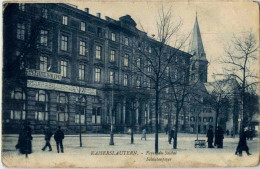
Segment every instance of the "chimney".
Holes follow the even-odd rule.
[[[89,14],[89,8],[85,8],[85,12]]]
[[[101,13],[97,13],[96,17],[97,16],[99,18],[101,18]]]

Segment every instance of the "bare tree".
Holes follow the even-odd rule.
[[[43,18],[41,16],[35,15],[36,16],[27,21],[19,25],[25,29],[18,33],[17,32],[17,37],[23,41],[19,47],[15,57],[9,58],[11,57],[5,56],[4,59],[5,65],[3,70],[4,76],[4,80],[5,80],[4,84],[8,84],[8,86],[22,85],[26,84],[26,81],[21,81],[21,79],[27,80],[26,75],[26,68],[34,67],[35,70],[36,60],[35,56],[39,55],[40,48],[43,44],[41,37],[41,31],[46,25]],[[12,21],[9,17],[10,14],[18,4],[9,3],[11,4],[5,4],[6,6],[4,12],[4,38],[7,39],[9,38],[10,34],[7,30],[12,23]],[[12,46],[11,42],[5,41],[4,45],[5,47],[4,55],[9,55],[11,51],[9,51],[9,47]],[[44,42],[44,45],[49,45],[50,41],[48,42]]]
[[[140,121],[137,120],[140,119],[136,117],[136,116],[140,116],[139,112],[142,107],[141,107],[145,100],[147,101],[147,95],[145,93],[135,89],[134,91],[132,90],[127,93],[127,96],[130,102],[130,104],[127,104],[127,108],[130,110],[131,114],[131,118],[130,122],[131,128],[131,144],[134,144],[134,129],[136,124],[140,124]],[[135,117],[134,115],[135,114]]]
[[[3,29],[3,36],[4,40],[3,47],[4,51],[3,52],[4,57],[3,58],[4,63],[3,70],[3,94],[6,89],[8,90],[12,90],[17,87],[20,87],[25,93],[27,96],[27,69],[36,69],[37,59],[41,60],[34,56],[38,56],[40,52],[40,48],[43,46],[49,46],[51,42],[49,41],[44,41],[42,37],[41,31],[47,24],[44,18],[40,15],[35,13],[35,11],[29,11],[26,16],[25,20],[24,20],[16,24],[18,30],[9,28],[13,28],[14,21],[14,17],[11,17],[14,11],[15,13],[18,8],[20,11],[24,10],[24,4],[12,3],[5,3],[3,7],[4,8],[3,15],[3,20],[4,24]],[[19,46],[9,39],[13,39],[12,35],[16,35],[16,38],[20,41]],[[27,112],[25,115],[25,120],[27,123]],[[50,121],[48,119],[48,125],[50,125]],[[14,45],[17,48],[14,51]],[[28,97],[25,97],[26,103]],[[46,68],[51,70],[51,67]],[[25,109],[27,110],[27,103]],[[26,158],[29,156],[26,154]],[[15,33],[12,31],[16,31]]]
[[[205,92],[207,93],[202,93],[204,97],[201,104],[211,107],[215,112],[216,113],[215,120],[214,129],[215,127],[215,132],[216,134],[217,127],[219,124],[219,119],[220,115],[222,115],[228,117],[228,112],[224,111],[229,109],[231,104],[234,100],[234,99],[237,95],[237,91],[239,90],[239,86],[236,81],[235,79],[230,79],[216,80],[215,78],[215,81],[206,83],[205,86],[207,90]],[[216,136],[215,139],[214,143],[216,146]],[[232,113],[236,113],[238,112],[234,112]]]
[[[242,36],[236,36],[234,35],[233,39],[231,41],[224,49],[225,54],[222,62],[226,65],[224,69],[224,75],[228,77],[229,78],[234,78],[239,82],[241,86],[241,90],[240,94],[241,98],[242,110],[241,120],[242,124],[240,129],[241,131],[242,126],[245,125],[245,115],[246,117],[245,106],[246,102],[245,97],[246,99],[245,94],[249,87],[258,83],[259,79],[250,66],[256,59],[258,48],[258,44],[254,34],[250,32]]]
[[[83,119],[86,121],[86,115],[85,117],[86,111],[86,105],[87,107],[86,103],[89,103],[85,100],[87,99],[81,94],[84,92],[84,88],[79,86],[77,88],[76,86],[78,93],[77,92],[76,105],[76,115],[78,119],[79,127],[79,135],[80,147],[82,147],[82,119]],[[82,117],[82,113],[83,115],[84,118],[83,118]]]
[[[177,57],[176,55],[174,67],[171,67],[171,72],[170,70],[166,72],[165,77],[168,83],[168,87],[166,89],[168,94],[169,92],[170,94],[167,98],[170,102],[175,108],[175,128],[173,149],[177,149],[177,135],[179,128],[179,115],[183,108],[187,100],[190,93],[191,87],[191,86],[195,85],[189,82],[189,78],[190,72],[189,74],[190,66],[190,55],[178,55]]]
[[[246,100],[245,107],[246,116],[244,118],[245,124],[249,126],[247,127],[250,127],[250,124],[255,120],[259,120],[257,119],[253,119],[254,115],[259,113],[259,97],[256,92],[257,91],[252,90],[245,92],[245,102]]]
[[[158,13],[158,18],[156,23],[157,29],[157,35],[150,38],[145,35],[141,35],[139,40],[135,43],[137,51],[136,56],[133,60],[134,71],[137,75],[141,75],[144,77],[146,85],[149,88],[154,92],[153,96],[155,101],[155,153],[158,154],[158,131],[159,129],[158,118],[160,103],[160,96],[162,91],[167,85],[167,81],[164,76],[171,63],[173,62],[173,58],[180,53],[180,49],[183,47],[185,42],[187,38],[184,38],[177,35],[177,33],[183,23],[181,19],[173,21],[172,18],[172,8],[165,10],[162,6]],[[176,48],[174,50],[168,45],[172,45]],[[140,61],[142,66],[139,66]]]

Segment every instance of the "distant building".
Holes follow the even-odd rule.
[[[135,48],[137,48],[136,44],[141,37],[146,36],[148,41],[153,41],[145,33],[137,29],[135,21],[128,15],[120,17],[118,21],[108,17],[102,20],[100,12],[96,16],[90,15],[88,7],[83,11],[78,9],[74,6],[64,4],[8,3],[4,11],[3,29],[4,33],[4,51],[2,124],[4,133],[18,133],[22,123],[29,120],[34,132],[41,132],[46,124],[53,128],[59,125],[68,133],[78,132],[81,124],[83,132],[87,130],[94,132],[108,132],[112,121],[116,132],[125,132],[129,127],[133,127],[138,131],[145,126],[149,132],[155,131],[155,124],[154,101],[150,99],[152,94],[152,84],[143,75],[131,73],[132,61],[137,55]],[[201,84],[207,82],[207,61],[202,42],[197,19],[196,17],[192,38],[190,54],[179,50],[180,55],[176,64],[186,60],[190,63],[190,59],[193,54],[192,61],[193,65],[191,69],[192,77],[191,81],[199,80]],[[181,130],[195,132],[196,107],[185,107],[180,119]],[[200,124],[205,132],[205,125],[215,120],[212,111],[206,116],[201,116]],[[160,131],[167,123],[167,109],[161,108],[159,118]],[[167,55],[177,49],[167,46]],[[142,59],[136,64],[142,66]],[[146,53],[152,52],[148,46]],[[201,112],[205,109],[198,108]],[[148,66],[146,72],[150,71]],[[171,65],[170,70],[175,65]],[[166,88],[165,93],[169,92]],[[136,107],[133,110],[132,105]]]

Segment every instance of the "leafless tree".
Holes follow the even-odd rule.
[[[84,90],[84,88],[79,86],[75,88],[77,88],[77,93],[78,91],[76,98],[77,96],[76,101],[76,116],[78,116],[79,124],[79,133],[80,147],[82,147],[82,112],[83,114],[83,115],[86,122],[86,115],[85,117],[86,109],[86,103],[88,103],[85,99],[83,95],[82,94]]]
[[[214,78],[214,82],[209,82],[205,84],[206,90],[207,88],[206,93],[202,92],[203,96],[204,96],[201,104],[211,107],[215,112],[216,113],[215,120],[214,129],[215,127],[215,134],[216,132],[219,120],[219,116],[222,115],[228,117],[228,113],[225,110],[229,109],[231,105],[231,102],[233,102],[235,97],[237,97],[237,94],[239,90],[239,85],[238,85],[236,80],[234,79],[230,79],[216,80],[216,78]],[[216,136],[214,144],[216,145]],[[233,112],[236,113],[238,112]]]
[[[171,104],[175,107],[175,127],[173,148],[177,150],[177,138],[179,127],[179,117],[180,113],[188,100],[192,86],[196,83],[190,83],[189,78],[190,80],[190,72],[189,74],[190,66],[190,55],[177,55],[175,61],[174,67],[171,67],[171,70],[165,74],[165,80],[166,78],[168,84],[166,90],[167,88],[167,93],[171,93],[170,94],[167,98]]]
[[[26,16],[24,20],[18,25],[22,28],[19,33],[18,31],[14,34],[15,29],[9,29],[13,27],[14,21],[14,17],[11,17],[13,12],[18,12],[14,10],[21,7],[22,5],[24,9],[24,4],[12,3],[5,3],[3,7],[3,31],[3,36],[4,40],[3,47],[4,51],[3,52],[3,59],[4,63],[3,70],[3,91],[7,89],[13,89],[19,86],[25,93],[27,96],[27,69],[29,68],[35,69],[37,60],[36,56],[40,53],[40,47],[46,44],[48,46],[50,43],[50,41],[44,43],[41,37],[41,30],[48,24],[43,20],[45,20],[42,16],[38,14],[36,15],[34,11],[29,11]],[[19,45],[15,44],[11,40],[13,35],[16,35],[16,38],[20,40],[21,43]],[[15,52],[13,47],[17,45]],[[48,125],[50,125],[50,121],[48,119]],[[27,121],[27,112],[25,120]],[[26,105],[26,111],[27,109],[27,103]],[[27,97],[24,98],[27,100]],[[28,157],[28,154],[25,155]],[[5,106],[3,103],[3,107]]]
[[[250,32],[240,36],[234,36],[230,43],[225,46],[224,50],[225,54],[222,63],[226,64],[225,65],[224,71],[224,75],[228,77],[229,78],[234,78],[238,81],[241,86],[241,90],[240,94],[241,98],[242,110],[241,120],[242,124],[241,127],[246,124],[244,120],[246,115],[245,108],[246,101],[245,98],[245,94],[249,87],[258,83],[259,81],[258,77],[251,67],[257,59],[258,43],[255,36],[252,32]]]
[[[136,116],[140,116],[140,114],[134,116],[134,114],[139,113],[142,107],[141,107],[145,100],[146,102],[147,100],[147,93],[142,92],[139,90],[133,89],[135,90],[129,90],[131,91],[127,92],[127,97],[131,103],[126,105],[128,109],[131,113],[130,126],[131,124],[131,144],[134,144],[134,126],[135,124],[139,124],[139,121],[137,121],[138,119],[137,120]],[[136,120],[133,119],[136,118]]]
[[[175,57],[180,54],[180,50],[184,45],[187,37],[183,37],[178,35],[177,33],[182,25],[182,19],[176,20],[172,20],[172,7],[165,11],[165,8],[161,7],[158,12],[158,18],[156,23],[157,29],[157,35],[151,38],[144,35],[140,35],[140,38],[134,43],[136,46],[136,57],[133,58],[133,71],[136,73],[134,74],[143,76],[146,86],[152,90],[154,94],[153,95],[155,102],[155,138],[155,153],[158,154],[158,128],[159,130],[158,122],[158,118],[160,103],[160,96],[162,91],[167,85],[167,81],[164,76],[170,65],[172,64]],[[173,50],[169,45],[173,46],[175,49]]]

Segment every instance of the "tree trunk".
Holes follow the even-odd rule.
[[[156,94],[155,98],[156,96],[155,108],[156,122],[155,121],[156,126],[155,137],[155,154],[158,154],[158,116],[159,102],[159,94],[158,85],[156,85],[156,90],[155,88]]]
[[[170,132],[171,118],[171,114],[172,108],[170,108],[170,111],[168,113],[168,123],[166,127],[167,127],[166,129],[166,133],[167,135],[169,131]]]
[[[179,111],[181,110],[177,109],[176,108],[176,113],[175,126],[174,140],[173,147],[175,149],[177,149],[177,140],[178,126],[178,121]]]
[[[183,123],[184,121],[183,126],[182,128],[184,133],[186,133],[186,113],[185,109],[183,109],[183,114],[184,120]]]
[[[134,127],[132,125],[131,132],[131,144],[134,144],[134,133],[133,129]]]
[[[217,128],[218,118],[219,112],[219,108],[216,109],[216,113],[215,126],[215,131],[214,135],[215,133],[214,146],[216,146],[216,134]]]

